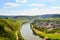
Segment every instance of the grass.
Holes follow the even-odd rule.
[[[52,40],[58,39],[59,40],[60,40],[60,34],[49,34],[42,32],[37,29],[33,28],[32,30],[39,36],[43,38],[47,37],[48,38]],[[37,30],[37,31],[36,32],[36,30]]]
[[[21,36],[20,30],[24,22],[26,22],[26,20],[24,21],[21,19],[18,20],[18,19],[3,19],[4,18],[0,19],[0,40],[24,40],[24,38]],[[17,39],[18,36],[18,39]],[[17,32],[17,33],[16,32]],[[15,34],[16,33],[16,34]]]
[[[46,29],[38,28],[37,28],[35,24],[37,22],[34,21],[30,24],[34,27],[32,29],[34,33],[35,34],[41,37],[42,38],[46,38],[52,40],[60,40],[60,29],[56,29],[48,31],[48,29],[44,28]],[[39,22],[52,22],[57,23],[55,22],[59,23],[60,22],[60,18],[46,18],[44,19],[39,19]]]

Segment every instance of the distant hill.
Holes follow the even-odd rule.
[[[0,18],[6,18],[11,17],[9,18],[14,18],[16,16],[6,16],[0,15]]]
[[[10,18],[17,19],[18,18],[23,19],[27,19],[31,20],[36,17],[32,16],[6,16],[0,15],[0,18]]]
[[[0,18],[15,18],[13,19],[20,18],[26,18],[31,19],[35,18],[33,19],[42,18],[60,18],[60,14],[44,14],[46,15],[42,15],[32,16],[6,16],[0,15]]]
[[[39,17],[46,18],[60,18],[60,14],[48,14],[44,15],[42,15]]]

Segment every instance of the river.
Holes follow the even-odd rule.
[[[21,31],[21,33],[24,39],[27,40],[43,40],[38,36],[34,35],[30,27],[30,23],[27,23],[23,25]]]

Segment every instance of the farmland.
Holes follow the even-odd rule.
[[[33,20],[35,21],[31,23],[33,27],[32,28],[32,29],[36,35],[37,35],[43,38],[53,40],[60,40],[60,25],[59,27],[60,23],[60,18],[45,18],[45,19]],[[37,30],[37,31],[36,32],[36,30]]]

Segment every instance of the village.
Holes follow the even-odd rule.
[[[35,24],[37,28],[42,28],[53,29],[60,29],[60,21],[57,22],[53,21],[45,21],[35,20]]]

